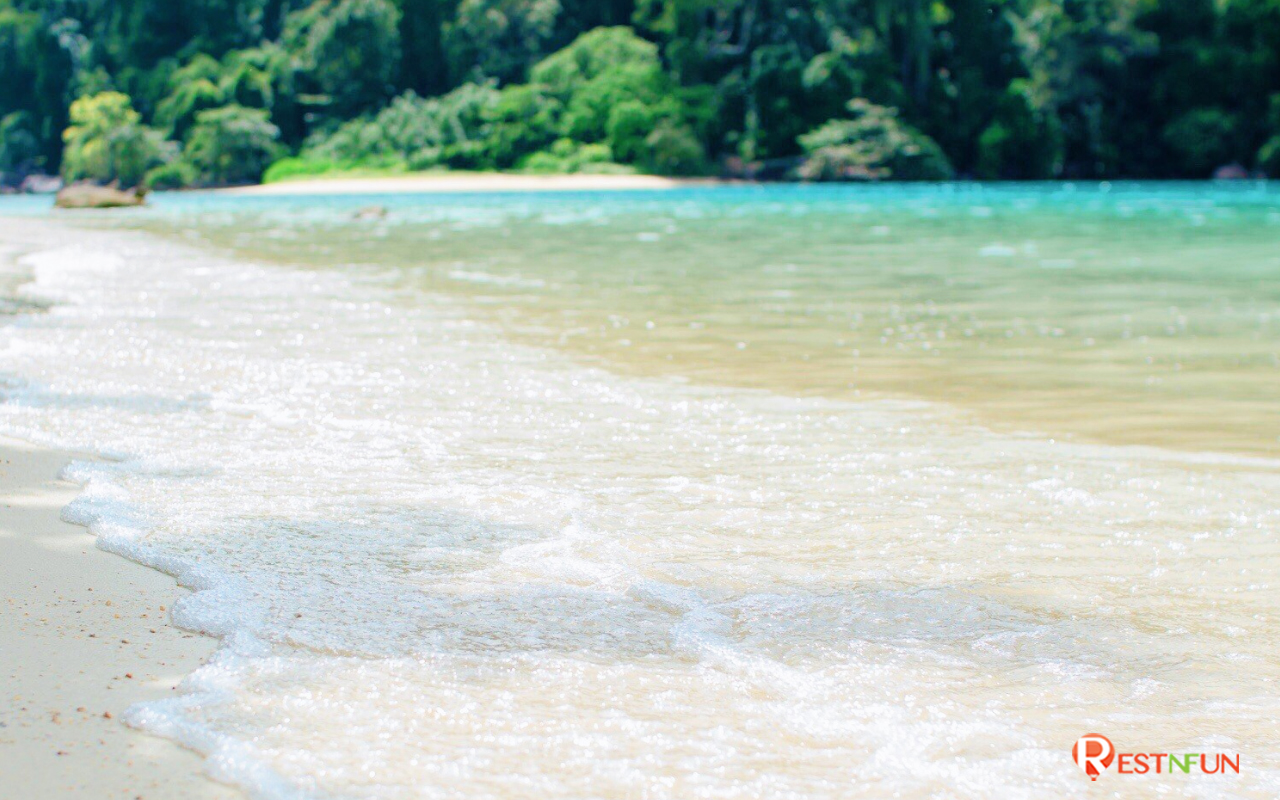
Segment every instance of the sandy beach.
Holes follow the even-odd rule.
[[[9,440],[0,440],[0,585],[0,674],[4,681],[4,701],[0,705],[0,769],[5,797],[39,800],[45,798],[238,798],[241,793],[203,777],[200,757],[170,742],[132,730],[120,720],[134,702],[170,697],[181,678],[199,666],[215,648],[214,640],[172,627],[167,612],[180,591],[170,577],[99,550],[85,529],[60,521],[60,510],[74,498],[78,488],[55,477],[73,456]]]
[[[582,174],[560,175],[525,175],[494,173],[420,173],[411,175],[365,178],[321,177],[218,190],[222,194],[250,196],[275,196],[341,194],[396,194],[462,192],[563,191],[632,190],[662,190],[720,184],[717,180],[672,178],[648,175],[604,175]]]

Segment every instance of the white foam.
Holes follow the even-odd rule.
[[[141,236],[95,232],[26,260],[36,275],[29,293],[60,305],[0,330],[7,367],[16,375],[0,408],[0,432],[111,456],[111,461],[72,463],[64,474],[85,488],[63,517],[89,527],[102,547],[171,574],[194,592],[173,606],[174,623],[222,638],[216,659],[183,681],[180,697],[131,709],[128,721],[208,754],[210,771],[263,797],[778,796],[1068,796],[1080,786],[1068,746],[1085,726],[1180,735],[1167,709],[1258,746],[1259,767],[1240,786],[1258,795],[1279,787],[1267,755],[1276,702],[1258,695],[1277,642],[1264,621],[1275,607],[1276,476],[1256,461],[1226,469],[1153,451],[1058,444],[961,427],[918,403],[852,404],[620,377],[542,350],[513,345],[444,298],[408,304],[389,287],[335,271],[299,271],[228,261]],[[1207,679],[1235,702],[1225,717],[1201,691]]]

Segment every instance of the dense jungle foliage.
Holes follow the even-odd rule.
[[[815,180],[884,179],[1200,178],[1225,165],[1280,176],[1280,0],[181,0],[0,0],[0,170],[10,182],[34,172],[61,172],[64,177],[168,187],[230,184],[354,169],[391,172],[435,168],[744,175]]]

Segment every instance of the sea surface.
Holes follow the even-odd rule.
[[[262,198],[207,194],[157,195],[150,210],[54,215],[41,200],[0,200],[0,433],[98,454],[67,469],[86,489],[64,516],[90,526],[103,547],[172,573],[194,591],[174,606],[175,623],[223,638],[216,660],[185,680],[182,698],[134,707],[129,722],[208,753],[212,773],[266,798],[1276,798],[1280,783],[1280,185],[1256,183],[745,187],[642,192]],[[1072,743],[1097,731],[1123,751],[1241,753],[1241,775],[1106,775],[1092,784],[1070,758]]]

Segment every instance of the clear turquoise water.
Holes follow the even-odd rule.
[[[1280,452],[1280,186],[1257,184],[1198,184],[875,186],[774,186],[647,192],[236,199],[210,195],[158,196],[154,210],[133,216],[140,224],[183,233],[239,253],[297,264],[371,270],[407,289],[460,296],[523,341],[560,348],[615,369],[833,398],[916,397],[952,404],[981,424],[1088,440],[1270,455]],[[354,210],[376,203],[389,211],[385,220],[352,220]]]

